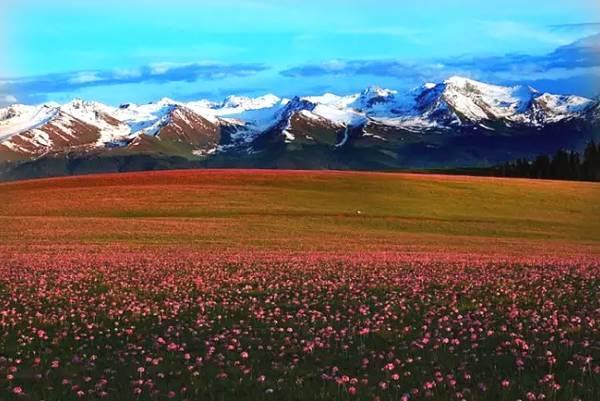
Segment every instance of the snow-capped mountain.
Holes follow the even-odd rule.
[[[392,112],[394,106],[397,106],[397,97],[398,92],[393,90],[385,89],[375,86],[366,89],[357,96],[355,101],[350,105],[355,109],[371,113],[380,112]]]
[[[418,110],[426,115],[453,123],[463,123],[505,119],[522,113],[526,110],[534,96],[536,91],[528,87],[501,87],[482,83],[459,77],[452,77],[439,85],[430,85],[418,96]]]
[[[531,87],[525,86],[505,87],[487,84],[460,77],[452,77],[442,83],[425,85],[423,89],[416,98],[416,110],[418,115],[426,117],[431,120],[451,125],[482,123],[488,121],[500,121],[518,123],[528,125],[537,125],[574,117],[593,105],[592,100],[574,96],[564,96],[541,93]]]
[[[38,108],[34,108],[19,106],[9,108],[8,112],[3,112],[4,120],[0,121],[0,136],[4,138],[0,143],[0,160],[4,159],[10,161],[25,158],[35,158],[58,151],[64,152],[79,148],[90,148],[98,146],[102,134],[100,128],[66,113],[62,107],[55,107],[48,105],[44,105]]]
[[[117,118],[114,108],[97,102],[88,102],[81,99],[75,99],[71,102],[59,107],[60,111],[81,121],[99,129],[100,133],[100,137],[98,140],[98,146],[102,146],[109,143],[123,141],[130,132],[129,128],[126,123]]]
[[[141,105],[130,103],[114,107],[95,102],[76,99],[64,105],[50,103],[38,106],[14,105],[0,110],[0,162],[12,163],[35,160],[44,157],[83,157],[90,154],[123,157],[138,154],[182,157],[191,160],[203,160],[223,158],[242,164],[260,154],[263,160],[276,159],[301,152],[305,161],[312,158],[311,152],[332,152],[337,159],[342,154],[359,161],[367,157],[377,167],[383,159],[385,166],[412,163],[419,157],[416,164],[428,164],[427,159],[434,149],[448,148],[447,154],[454,154],[456,150],[478,148],[466,153],[477,153],[484,162],[503,159],[496,151],[502,147],[506,159],[518,154],[540,152],[549,146],[577,146],[587,139],[596,137],[599,124],[599,101],[580,97],[542,93],[528,86],[503,87],[460,77],[452,77],[440,83],[429,83],[405,93],[373,86],[353,95],[341,96],[330,93],[285,99],[270,94],[256,98],[229,96],[219,103],[205,100],[181,102],[167,98]],[[492,145],[503,140],[503,146]],[[483,143],[494,148],[486,150]],[[460,160],[453,160],[452,164],[460,164]]]

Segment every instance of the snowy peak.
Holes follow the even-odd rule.
[[[397,93],[397,91],[383,88],[379,86],[370,86],[361,92],[361,97],[369,98],[378,97],[388,97],[392,96]]]
[[[180,103],[168,97],[164,97],[162,98],[156,102],[152,102],[151,104],[153,104],[161,106],[171,106],[179,104]]]
[[[479,81],[474,80],[466,77],[460,76],[452,76],[444,80],[443,84],[447,86],[453,86],[463,88],[470,86],[475,87],[492,86]]]
[[[527,110],[520,114],[513,117],[512,120],[528,124],[540,126],[565,120],[590,117],[587,112],[594,107],[598,103],[592,100],[576,96],[555,95],[546,93],[541,94],[536,93]]]
[[[326,102],[320,102],[321,98],[317,97],[300,98],[296,97],[289,101],[279,114],[281,120],[287,121],[295,114],[300,113],[305,117],[316,119],[321,119],[328,122],[329,124],[338,126],[357,125],[366,119],[365,115],[357,110],[347,106],[347,98],[338,97],[334,100],[333,95],[325,98]]]
[[[272,94],[268,94],[263,96],[255,98],[235,96],[230,96],[225,99],[221,104],[221,108],[233,108],[245,110],[253,110],[272,107],[282,100],[278,97]]]
[[[279,110],[275,113],[274,118],[267,130],[270,131],[281,131],[286,134],[291,125],[292,118],[299,113],[310,113],[316,108],[317,104],[307,99],[298,97],[295,97],[290,100]]]
[[[37,110],[36,106],[31,106],[16,104],[5,108],[0,109],[0,121],[5,121],[18,118],[27,114],[31,114]]]
[[[19,151],[23,154],[37,155],[68,148],[94,145],[97,150],[118,147],[128,147],[139,142],[139,137],[148,142],[172,141],[185,143],[191,148],[208,154],[237,146],[250,146],[262,136],[274,133],[284,133],[288,142],[296,140],[334,142],[340,133],[358,132],[376,124],[381,132],[407,132],[423,134],[433,131],[456,132],[467,131],[471,128],[488,133],[497,130],[540,129],[547,125],[574,120],[597,126],[600,115],[599,101],[580,97],[541,93],[528,86],[498,86],[454,75],[440,83],[428,83],[411,91],[399,92],[374,86],[354,94],[342,96],[328,92],[320,96],[294,97],[288,100],[269,94],[258,97],[230,96],[219,102],[204,100],[181,102],[168,98],[141,105],[128,103],[115,108],[98,102],[75,99],[63,105],[51,104],[37,106],[15,105],[0,109],[0,144],[5,153]],[[319,139],[319,132],[326,134]]]
[[[303,98],[296,96],[287,102],[283,110],[285,112],[294,111],[307,110],[312,111],[319,103],[314,101],[309,98]]]
[[[570,96],[562,95],[554,95],[545,93],[536,97],[534,102],[546,111],[555,114],[567,114],[580,113],[585,111],[595,104],[593,100],[577,96],[569,95]]]
[[[24,156],[37,157],[48,154],[55,154],[70,151],[77,151],[95,148],[102,136],[100,128],[79,119],[57,108],[43,106],[38,109],[30,126],[21,126],[20,131],[0,142],[0,153],[8,154],[7,160],[16,159]]]
[[[525,86],[519,86],[507,87],[489,84],[462,77],[455,76],[449,78],[440,84],[425,84],[417,95],[415,107],[418,113],[435,121],[447,124],[475,124],[498,120],[503,121],[512,120],[522,122],[528,120],[519,115],[526,113],[531,106],[533,101],[540,94],[535,89]]]
[[[12,136],[44,125],[54,119],[59,112],[59,108],[47,105],[37,106],[15,105],[0,110],[0,142],[8,139]]]
[[[60,111],[70,115],[90,124],[102,129],[118,128],[125,129],[124,124],[113,116],[115,109],[109,106],[96,102],[90,102],[79,99],[74,99],[73,101],[59,107]]]
[[[393,98],[397,91],[382,88],[378,86],[370,86],[361,92],[359,96],[359,101],[370,102],[375,102],[379,100],[383,101],[388,100]]]
[[[328,106],[340,109],[348,108],[352,108],[354,102],[359,98],[359,94],[352,95],[348,96],[341,96],[331,93],[326,93],[319,96],[309,96],[301,98],[315,104],[319,104]]]
[[[505,87],[487,84],[460,77],[452,77],[444,82],[445,87],[442,95],[443,99],[454,111],[461,118],[476,122],[486,120],[503,119],[519,113],[524,112],[531,102],[536,92],[528,87],[521,86],[509,87]]]
[[[353,105],[356,109],[367,112],[372,112],[376,109],[387,111],[389,111],[393,108],[397,91],[386,89],[376,86],[371,86],[360,93]]]
[[[447,79],[444,83],[446,92],[457,92],[472,98],[478,98],[489,105],[503,107],[519,103],[527,105],[533,97],[540,92],[528,86],[519,85],[510,87],[494,85],[477,81],[462,77],[454,76]]]

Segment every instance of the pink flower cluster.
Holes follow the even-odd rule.
[[[464,400],[508,399],[534,400],[593,400],[600,396],[600,264],[593,261],[517,260],[508,263],[473,257],[440,257],[436,255],[274,255],[267,254],[119,253],[88,256],[33,258],[16,256],[0,261],[0,400],[76,399],[139,400],[257,399]]]

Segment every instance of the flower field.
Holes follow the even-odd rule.
[[[600,398],[600,264],[586,257],[566,263],[556,260],[514,260],[511,264],[449,254],[444,259],[426,254],[407,256],[391,254],[333,256],[317,254],[289,257],[273,254],[125,254],[112,257],[85,256],[34,261],[15,255],[0,265],[0,400],[136,399],[229,400],[595,400]]]
[[[0,401],[137,400],[340,400],[595,401],[600,399],[600,189],[596,184],[476,179],[457,177],[335,173],[207,172],[169,172],[85,177],[0,184]]]

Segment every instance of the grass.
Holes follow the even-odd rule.
[[[0,185],[0,239],[3,244],[55,244],[59,243],[173,245],[179,246],[244,248],[253,247],[284,250],[343,250],[349,248],[389,249],[404,246],[486,248],[525,245],[542,248],[551,243],[581,247],[595,252],[600,241],[600,184],[434,175],[332,172],[229,171],[214,170],[137,173],[25,181]]]
[[[600,348],[597,322],[600,248],[600,188],[599,184],[431,175],[285,171],[208,171],[204,170],[119,174],[0,183],[0,328],[0,399],[5,400],[280,400],[487,400],[546,399],[551,400],[600,399],[600,367],[594,353]]]

